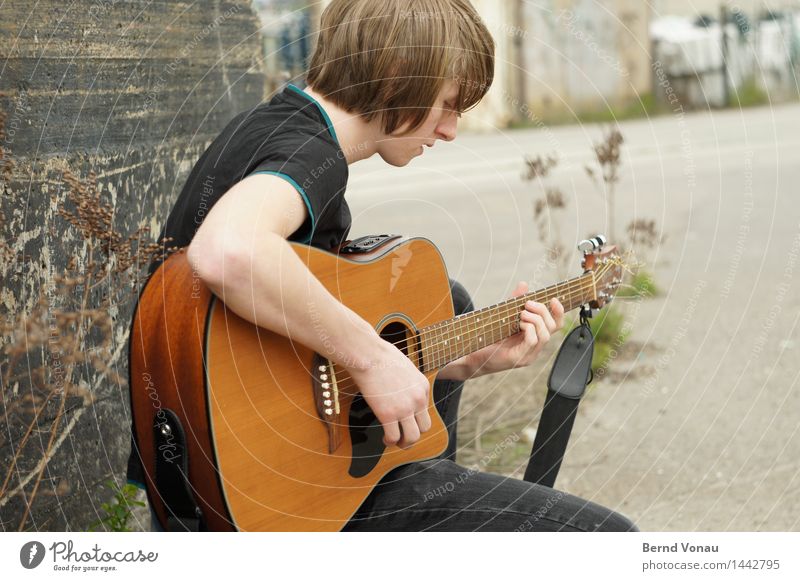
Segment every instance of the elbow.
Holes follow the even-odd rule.
[[[270,258],[279,252],[274,245],[286,243],[279,235],[269,232],[261,234],[254,240],[242,236],[234,230],[206,231],[201,227],[187,249],[187,258],[195,276],[199,277],[213,293],[222,298],[225,289],[248,288],[252,286],[256,268],[255,260],[257,255],[260,263],[271,262]]]
[[[224,288],[234,284],[241,278],[250,259],[249,254],[245,252],[243,246],[235,235],[215,235],[198,231],[187,249],[187,258],[194,274],[215,294],[221,296]]]

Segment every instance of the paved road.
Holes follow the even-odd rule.
[[[646,302],[615,303],[635,326],[631,342],[642,347],[636,361],[617,361],[615,376],[597,384],[583,407],[557,487],[624,511],[646,530],[800,530],[800,338],[798,334],[800,291],[800,105],[676,116],[624,122],[624,163],[617,204],[617,224],[624,225],[633,218],[655,218],[667,238],[649,260],[663,294]],[[556,152],[562,162],[552,179],[567,195],[568,205],[557,226],[569,247],[591,232],[607,232],[608,221],[603,200],[583,171],[602,128],[592,125],[465,135],[448,144],[440,143],[405,168],[389,168],[376,158],[352,166],[348,197],[354,217],[353,236],[382,231],[428,236],[442,248],[451,275],[465,283],[479,306],[497,302],[521,279],[542,286],[555,281],[555,273],[544,268],[533,219],[532,201],[539,190],[521,179],[523,155]],[[579,273],[577,253],[570,274]]]

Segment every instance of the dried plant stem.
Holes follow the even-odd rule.
[[[593,168],[589,166],[585,167],[586,172],[596,185],[605,198],[609,225],[607,233],[611,240],[616,240],[616,206],[615,202],[616,186],[620,179],[619,171],[622,163],[621,152],[621,147],[624,142],[624,138],[618,128],[612,126],[599,143],[595,143],[593,147],[597,164],[600,169],[602,184],[596,177]]]
[[[40,485],[44,470],[47,466],[47,462],[43,462],[39,472],[32,492],[29,499],[25,502],[25,511],[18,527],[18,532],[22,532],[29,515],[31,507],[36,496]],[[66,402],[66,390],[63,390],[62,396],[58,412],[51,428],[47,449],[43,458],[49,458],[61,418],[63,414]]]
[[[17,376],[12,377],[11,372],[15,367],[16,363],[19,358],[19,354],[13,353],[7,363],[6,369],[4,374],[3,383],[0,387],[4,388],[7,386],[9,386],[11,381],[15,380]],[[3,421],[8,421],[8,417],[9,411],[8,406],[4,406],[6,407],[5,411],[3,415]],[[2,497],[1,493],[0,497]]]
[[[50,457],[58,428],[66,406],[67,394],[67,385],[70,384],[75,365],[71,362],[65,375],[60,391],[61,398],[58,411],[51,427],[48,444],[43,456],[46,459]],[[88,276],[84,281],[83,294],[79,308],[79,320],[76,326],[77,339],[76,344],[81,345],[86,335],[84,324],[90,296],[90,287]],[[44,471],[48,463],[43,461],[31,493],[25,504],[25,509],[18,528],[19,532],[23,531],[30,513],[31,507],[37,495]],[[91,269],[93,265],[93,251],[92,238],[87,239],[88,247],[87,269]],[[54,390],[50,393],[54,393],[58,390]]]
[[[25,434],[21,441],[18,445],[4,481],[0,490],[0,499],[4,496],[7,490],[14,472],[14,469],[24,447],[34,428],[38,423],[39,418],[47,406],[47,405],[55,392],[51,391],[50,393],[37,411],[33,420],[29,425]]]

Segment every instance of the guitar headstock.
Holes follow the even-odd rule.
[[[594,309],[602,308],[606,303],[612,301],[622,281],[624,264],[616,245],[606,245],[606,239],[602,234],[588,240],[584,240],[577,247],[585,254],[581,264],[585,273],[592,272],[594,277],[594,282],[596,293],[596,300],[589,302],[590,307]]]

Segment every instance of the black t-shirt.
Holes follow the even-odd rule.
[[[158,237],[172,237],[169,246],[185,247],[189,244],[210,209],[234,184],[255,173],[265,173],[275,175],[291,184],[303,199],[308,210],[308,217],[302,225],[289,239],[327,250],[335,247],[345,240],[351,226],[351,213],[344,197],[349,168],[331,122],[319,103],[302,90],[290,84],[270,100],[234,117],[201,156],[193,168]],[[128,481],[144,489],[144,473],[133,437],[127,472]],[[150,264],[149,274],[153,273],[160,262]]]

